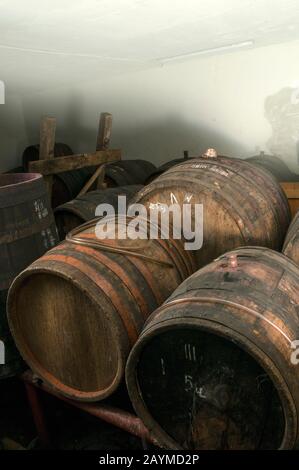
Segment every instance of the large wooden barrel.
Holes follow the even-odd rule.
[[[292,182],[299,181],[299,176],[291,171],[285,162],[278,157],[274,155],[268,155],[263,152],[259,152],[261,153],[252,157],[247,158],[246,161],[263,168],[267,170],[273,174],[279,182]]]
[[[299,268],[279,252],[259,247],[245,247],[223,255],[185,280],[163,305],[151,315],[131,353],[127,365],[126,377],[129,393],[136,412],[161,445],[173,449],[270,449],[299,447],[299,418],[299,346],[296,353],[292,341],[299,338],[298,303]]]
[[[94,222],[89,222],[68,235],[67,240],[39,259],[17,277],[9,291],[8,302],[8,312],[10,327],[19,351],[35,373],[62,394],[77,400],[97,401],[111,394],[117,387],[123,376],[125,364],[130,349],[136,340],[148,315],[167,298],[180,283],[185,278],[194,270],[190,254],[183,251],[180,244],[176,240],[122,239],[99,240],[96,235]],[[122,219],[115,219],[116,228],[127,226],[129,222]],[[97,223],[106,228],[108,234],[114,233],[114,227],[107,226],[103,219]],[[141,228],[147,237],[148,226]]]
[[[153,172],[156,168],[154,164],[148,161],[139,159],[133,160],[122,160],[105,165],[105,182],[108,187],[122,186],[129,185],[141,184],[145,184],[148,178]]]
[[[209,149],[202,158],[191,159],[175,166],[168,170],[137,194],[133,201],[144,204],[148,208],[159,211],[163,204],[169,205],[198,204],[203,204],[203,247],[196,251],[197,266],[201,267],[206,264],[225,251],[244,245],[259,245],[280,250],[290,221],[290,211],[286,197],[278,183],[269,172],[240,159],[218,156],[214,149]]]
[[[284,255],[291,259],[299,266],[299,212],[297,212],[290,225],[286,235],[282,251]]]
[[[6,298],[8,289],[14,278],[26,267],[58,242],[57,232],[46,189],[42,176],[38,174],[0,174],[0,260],[1,264],[0,279],[0,340],[4,342],[6,359],[4,366],[0,366],[0,377],[5,377],[16,374],[20,367],[20,361],[9,333],[6,316]]]
[[[128,204],[131,198],[141,189],[142,185],[129,185],[120,187],[103,189],[92,191],[76,198],[56,208],[54,212],[57,227],[60,239],[62,240],[65,238],[66,234],[78,226],[94,218],[96,209],[99,204],[111,204],[117,212],[118,204],[118,196],[125,196]]]

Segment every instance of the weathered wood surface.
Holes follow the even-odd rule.
[[[299,268],[282,254],[260,247],[245,247],[223,255],[215,261],[198,271],[180,285],[165,303],[149,319],[131,353],[127,365],[126,379],[130,396],[136,412],[161,445],[173,449],[263,449],[292,448],[298,446],[299,438],[298,416],[299,406],[299,368],[296,351],[291,341],[298,340]]]
[[[298,210],[292,221],[286,235],[282,251],[284,255],[291,259],[299,266],[299,213]],[[299,198],[298,201],[299,203]]]
[[[19,174],[6,174],[0,175],[0,219],[1,223],[0,242],[0,339],[4,340],[7,357],[7,362],[5,366],[0,368],[0,378],[15,374],[19,369],[20,361],[13,344],[6,321],[6,293],[14,278],[25,268],[36,259],[58,243],[58,238],[53,215],[50,206],[47,192],[43,178],[39,175],[17,173]]]
[[[95,224],[90,224],[80,228],[65,241],[39,259],[17,277],[10,290],[8,301],[8,314],[10,327],[17,345],[23,356],[34,372],[63,395],[82,401],[97,401],[111,394],[117,387],[123,377],[126,359],[130,349],[136,340],[145,320],[154,309],[163,302],[180,283],[184,279],[194,270],[193,260],[189,253],[184,253],[181,245],[175,240],[147,240],[117,239],[97,240],[95,233]],[[128,221],[119,222],[115,224],[126,227]]]
[[[240,159],[219,156],[216,158],[210,157],[191,159],[172,167],[139,192],[133,202],[141,203],[158,211],[162,204],[170,205],[176,203],[183,209],[183,204],[203,204],[203,246],[195,253],[198,267],[202,267],[227,250],[246,245],[258,245],[280,250],[290,221],[290,213],[288,203],[284,193],[276,180],[266,171]],[[194,217],[191,225],[194,227]]]
[[[56,130],[56,118],[43,117],[41,121],[40,128],[40,134],[39,157],[39,161],[53,159],[54,157],[55,136]],[[53,176],[49,175],[50,176],[45,176],[45,181],[50,199],[52,192]]]
[[[62,205],[55,209],[54,213],[59,235],[61,240],[65,239],[66,234],[83,223],[96,217],[95,212],[99,204],[112,204],[117,214],[118,204],[118,196],[126,196],[127,205],[131,199],[142,187],[141,185],[130,185],[120,187],[103,189],[92,191]]]
[[[287,197],[291,212],[292,218],[294,218],[299,209],[299,182],[281,182],[280,184]]]
[[[90,166],[96,166],[104,163],[111,162],[115,162],[121,159],[121,149],[112,149],[110,150],[97,151],[93,153],[85,153],[74,155],[62,157],[58,157],[52,160],[36,161],[29,163],[29,171],[32,172],[40,173],[44,175],[51,175],[63,172],[82,168]]]
[[[145,184],[148,178],[156,168],[155,165],[148,161],[139,159],[135,159],[133,160],[123,160],[115,163],[107,164],[105,167],[105,182],[108,187],[122,186],[136,184]]]

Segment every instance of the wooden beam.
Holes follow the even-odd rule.
[[[63,172],[90,166],[95,166],[107,163],[118,161],[121,159],[121,149],[112,149],[108,150],[97,151],[94,153],[86,153],[61,157],[57,157],[53,159],[33,161],[29,163],[29,171],[43,174],[45,176],[51,175]]]
[[[56,119],[48,117],[42,117],[40,125],[40,136],[39,159],[43,161],[50,159],[54,159],[55,136],[56,130]],[[51,198],[53,178],[53,176],[46,176],[45,181],[50,198]]]
[[[101,113],[99,122],[98,133],[97,137],[96,150],[103,150],[108,149],[110,143],[112,128],[112,114],[105,112],[106,113]]]
[[[91,177],[86,183],[79,193],[78,196],[80,196],[86,194],[95,182],[97,179],[97,189],[101,189],[100,188],[101,183],[103,183],[102,179],[103,179],[105,167],[104,165],[100,165]],[[100,179],[100,183],[99,181]]]

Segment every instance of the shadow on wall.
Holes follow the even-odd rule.
[[[114,117],[112,134],[111,147],[123,149],[123,158],[128,159],[139,158],[149,160],[158,166],[169,160],[182,157],[184,150],[189,150],[189,156],[199,156],[207,147],[213,147],[217,149],[218,153],[236,157],[246,156],[246,151],[242,143],[217,130],[209,128],[200,123],[192,124],[177,116],[167,116],[163,119],[155,121],[143,119],[142,123],[134,122],[128,110],[128,121],[123,120],[124,112],[122,108],[120,115],[116,109],[102,109],[101,104],[94,103],[90,109],[86,109],[86,103],[82,96],[74,95],[60,102],[56,100],[51,103],[42,100],[28,101],[24,104],[25,116],[31,117],[26,119],[26,131],[30,144],[38,143],[39,137],[39,121],[42,115],[53,116],[57,118],[56,140],[70,145],[75,152],[91,151],[95,149],[96,135],[100,111],[111,111]]]

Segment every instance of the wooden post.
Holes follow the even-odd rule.
[[[104,150],[108,149],[111,137],[112,127],[112,115],[106,112],[105,113],[101,113],[99,123],[96,145],[96,151]],[[86,193],[97,180],[96,189],[101,189],[105,187],[104,183],[105,171],[105,164],[101,164],[97,169],[81,190],[77,196],[80,196]]]
[[[54,158],[55,137],[56,129],[56,118],[43,117],[41,121],[40,128],[40,139],[39,160],[45,160]],[[51,175],[47,176],[44,176],[46,185],[48,190],[49,196],[51,199],[53,176]]]

